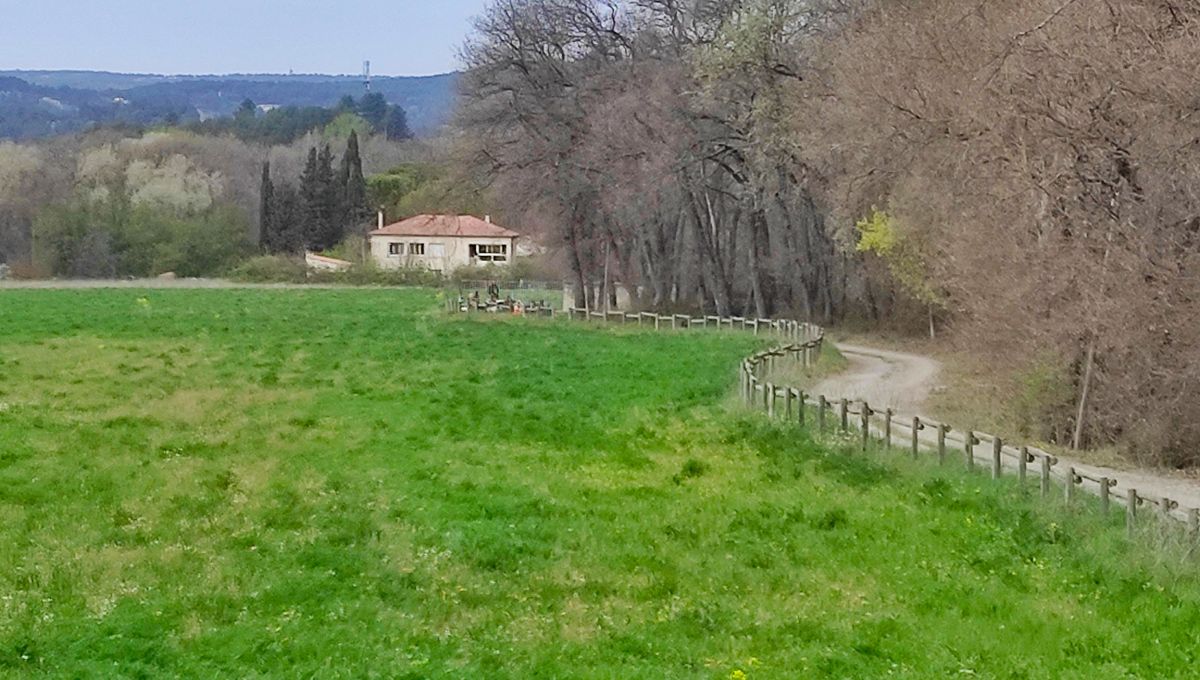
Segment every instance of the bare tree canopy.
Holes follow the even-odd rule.
[[[829,10],[811,3],[650,0],[623,2],[587,0],[503,0],[488,8],[464,54],[469,67],[460,122],[476,146],[471,159],[513,204],[551,215],[560,226],[554,234],[566,247],[581,303],[607,293],[592,290],[606,264],[617,269],[625,281],[640,282],[653,305],[710,308],[723,313],[768,314],[791,309],[827,320],[845,311],[845,260],[836,250],[809,184],[814,177],[796,150],[787,124],[804,78],[804,41],[817,32]]]
[[[1200,435],[1196,258],[1200,228],[1200,3],[1193,0],[1017,0],[997,4],[969,1],[795,0],[497,0],[486,11],[464,53],[469,68],[459,123],[470,145],[469,163],[512,209],[542,215],[568,253],[581,304],[602,300],[601,271],[611,268],[646,292],[642,304],[760,315],[786,312],[824,321],[855,314],[880,320],[922,309],[1016,371],[1042,370],[1049,385],[1032,403],[1034,434],[1072,445],[1136,442],[1140,451],[1171,453],[1171,463],[1195,463],[1184,444]],[[883,242],[889,266],[861,252]]]

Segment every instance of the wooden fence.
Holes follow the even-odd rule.
[[[941,465],[958,457],[969,472],[986,468],[993,479],[1014,475],[1022,486],[1035,477],[1041,497],[1047,498],[1056,493],[1056,483],[1062,487],[1063,500],[1069,507],[1078,503],[1081,492],[1099,497],[1099,511],[1107,516],[1113,505],[1124,506],[1127,530],[1131,537],[1137,527],[1140,508],[1154,508],[1154,516],[1174,527],[1182,524],[1191,543],[1200,542],[1200,508],[1183,508],[1172,499],[1150,495],[1122,485],[1118,477],[1091,475],[1067,465],[1064,470],[1056,456],[1036,448],[1007,442],[997,435],[959,429],[923,416],[901,416],[890,409],[876,410],[865,401],[835,400],[794,387],[778,385],[765,381],[785,361],[808,368],[816,365],[825,341],[823,327],[799,321],[710,316],[664,315],[647,312],[594,311],[570,307],[562,312],[547,309],[542,315],[598,323],[633,325],[657,329],[737,329],[784,341],[781,345],[755,353],[742,361],[739,371],[739,393],[746,406],[764,411],[768,417],[801,425],[812,425],[817,432],[838,431],[847,436],[853,434],[865,450],[875,442],[891,448],[902,447],[914,458],[932,454]]]

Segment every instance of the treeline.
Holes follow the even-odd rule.
[[[598,287],[606,270],[644,287],[647,304],[757,315],[794,314],[823,322],[854,317],[924,329],[948,326],[994,364],[1017,376],[1022,427],[1031,435],[1073,446],[1118,444],[1175,465],[1200,463],[1191,444],[1200,434],[1200,362],[1197,357],[1200,309],[1200,116],[1196,115],[1195,74],[1200,72],[1200,1],[1011,0],[1012,2],[840,0],[506,0],[489,5],[469,43],[460,124],[472,146],[463,153],[463,171],[480,175],[511,210],[542,217],[565,252],[583,304],[607,293]]]
[[[176,99],[148,99],[131,102],[117,96],[113,93],[65,87],[48,87],[35,85],[16,77],[0,76],[0,139],[28,139],[67,134],[99,126],[119,127],[126,126],[140,127],[177,122],[196,112]]]
[[[273,135],[259,134],[254,139],[266,143],[287,143],[310,130],[326,124],[339,113],[349,95],[361,93],[362,83],[359,77],[267,75],[211,78],[75,72],[0,72],[0,139],[20,140],[50,137],[112,127],[150,128],[197,124],[206,120],[226,121],[237,112],[239,102],[247,99],[276,106],[271,127],[277,130]],[[376,77],[372,81],[372,94],[408,108],[404,123],[418,132],[431,134],[443,127],[454,101],[455,75],[449,75],[413,78]],[[277,132],[291,130],[290,137]]]
[[[230,134],[247,143],[268,145],[289,144],[312,131],[329,129],[343,133],[353,130],[365,134],[379,134],[390,140],[397,141],[411,139],[413,135],[409,127],[406,113],[403,107],[389,104],[381,93],[367,93],[357,100],[347,94],[334,108],[289,106],[274,108],[261,113],[253,100],[244,100],[232,117],[215,118],[188,124],[187,129],[202,134],[218,135]]]
[[[15,277],[140,277],[172,272],[182,276],[220,276],[246,259],[264,251],[298,253],[305,248],[324,249],[337,245],[348,233],[361,233],[383,196],[373,197],[366,177],[394,168],[429,164],[440,155],[423,143],[390,141],[379,134],[362,136],[353,127],[343,136],[339,130],[310,133],[290,145],[250,145],[230,136],[208,136],[177,129],[145,133],[109,130],[27,144],[0,143],[0,260]]]

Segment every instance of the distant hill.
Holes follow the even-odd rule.
[[[305,74],[298,75],[244,74],[213,76],[173,76],[82,71],[40,71],[0,70],[0,138],[25,139],[78,131],[99,124],[127,123],[140,125],[189,122],[231,115],[246,98],[260,105],[291,106],[333,106],[345,95],[361,96],[365,90],[360,76]],[[391,104],[403,106],[413,131],[427,135],[445,124],[451,116],[457,84],[457,73],[421,77],[372,77],[371,90],[383,94]]]

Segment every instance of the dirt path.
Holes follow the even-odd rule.
[[[925,408],[927,398],[936,385],[941,366],[937,360],[915,354],[840,343],[838,347],[850,362],[846,370],[825,380],[814,388],[814,392],[833,400],[845,398],[856,401],[865,400],[876,410],[891,408],[902,416],[929,415]],[[1080,474],[1117,479],[1119,484],[1111,492],[1119,499],[1127,489],[1136,489],[1140,494],[1170,498],[1184,507],[1200,507],[1200,482],[1145,470],[1122,470],[1089,464],[1058,455],[1059,462],[1055,467],[1057,474],[1064,479],[1068,467],[1075,467]],[[977,447],[974,455],[983,468],[990,464],[991,448],[989,443]],[[962,432],[956,429],[947,440],[962,456],[963,446]],[[911,436],[911,428],[894,427],[897,443]],[[936,431],[926,430],[919,435],[924,443],[933,443],[936,439]],[[1016,456],[1005,458],[1004,467],[1016,468]],[[1084,486],[1095,491],[1099,485],[1085,481]],[[948,423],[953,426],[970,426],[964,423]]]
[[[828,378],[814,388],[816,392],[834,400],[845,398],[853,400],[865,400],[877,409],[891,408],[902,413],[924,413],[925,402],[936,382],[942,366],[936,360],[916,355],[849,344],[839,344],[838,348],[850,363],[844,372]]]

